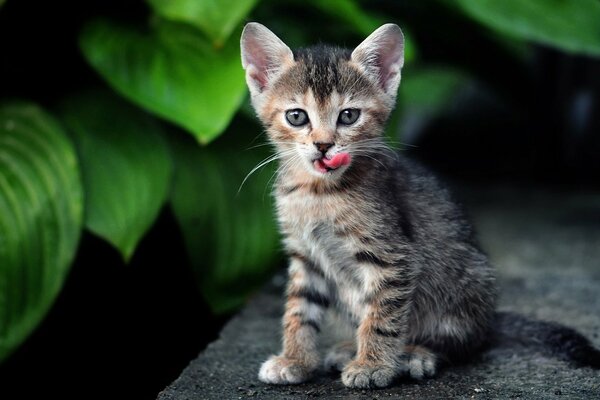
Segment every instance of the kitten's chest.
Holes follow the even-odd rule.
[[[338,196],[308,196],[304,195],[278,199],[278,210],[284,245],[290,253],[298,252],[309,259],[321,270],[329,285],[329,295],[340,312],[356,322],[365,314],[364,293],[369,285],[370,272],[358,263],[355,255],[365,250],[360,237],[369,235],[367,217],[362,207],[351,199]]]
[[[329,277],[339,277],[341,270],[350,268],[353,264],[354,256],[360,249],[360,237],[369,235],[367,219],[360,207],[351,197],[338,195],[315,195],[299,193],[298,194],[277,198],[278,216],[284,240],[284,244],[290,252],[297,251],[310,258],[320,266]]]
[[[295,228],[301,228],[324,224],[333,227],[344,222],[343,216],[350,213],[355,214],[356,208],[347,196],[337,195],[322,195],[300,192],[289,195],[277,197],[276,201],[277,205],[278,217],[282,227],[291,226]]]

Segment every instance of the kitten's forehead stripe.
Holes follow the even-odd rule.
[[[319,104],[325,104],[332,92],[346,93],[351,96],[355,91],[369,91],[371,86],[370,82],[363,77],[357,70],[349,65],[351,50],[323,45],[318,45],[312,47],[299,49],[294,52],[294,58],[296,62],[296,67],[291,71],[296,77],[300,90],[305,91],[310,89]]]

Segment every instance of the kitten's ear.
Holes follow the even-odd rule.
[[[260,94],[268,85],[271,79],[284,67],[293,64],[293,54],[289,47],[267,28],[259,23],[251,22],[246,25],[242,33],[241,40],[241,49],[242,65],[246,72],[246,80],[249,88],[253,96]]]
[[[351,60],[355,62],[368,74],[379,83],[386,93],[395,99],[398,86],[400,82],[401,71],[404,61],[404,38],[401,29],[395,24],[390,23],[381,26],[365,39],[352,53]]]

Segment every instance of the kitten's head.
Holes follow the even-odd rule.
[[[244,29],[241,39],[242,64],[244,68],[253,106],[287,167],[310,173],[314,177],[325,179],[338,179],[352,163],[377,156],[373,152],[389,115],[394,106],[403,62],[403,34],[396,24],[386,24],[377,29],[353,51],[325,46],[317,46],[292,52],[275,34],[261,24],[249,22]]]

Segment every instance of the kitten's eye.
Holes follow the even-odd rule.
[[[345,109],[340,112],[338,119],[338,123],[339,123],[343,125],[351,125],[355,123],[360,115],[360,110],[356,109]]]
[[[286,112],[285,116],[287,121],[293,126],[299,127],[304,125],[308,123],[309,119],[307,114],[304,110],[298,109],[294,109]]]

